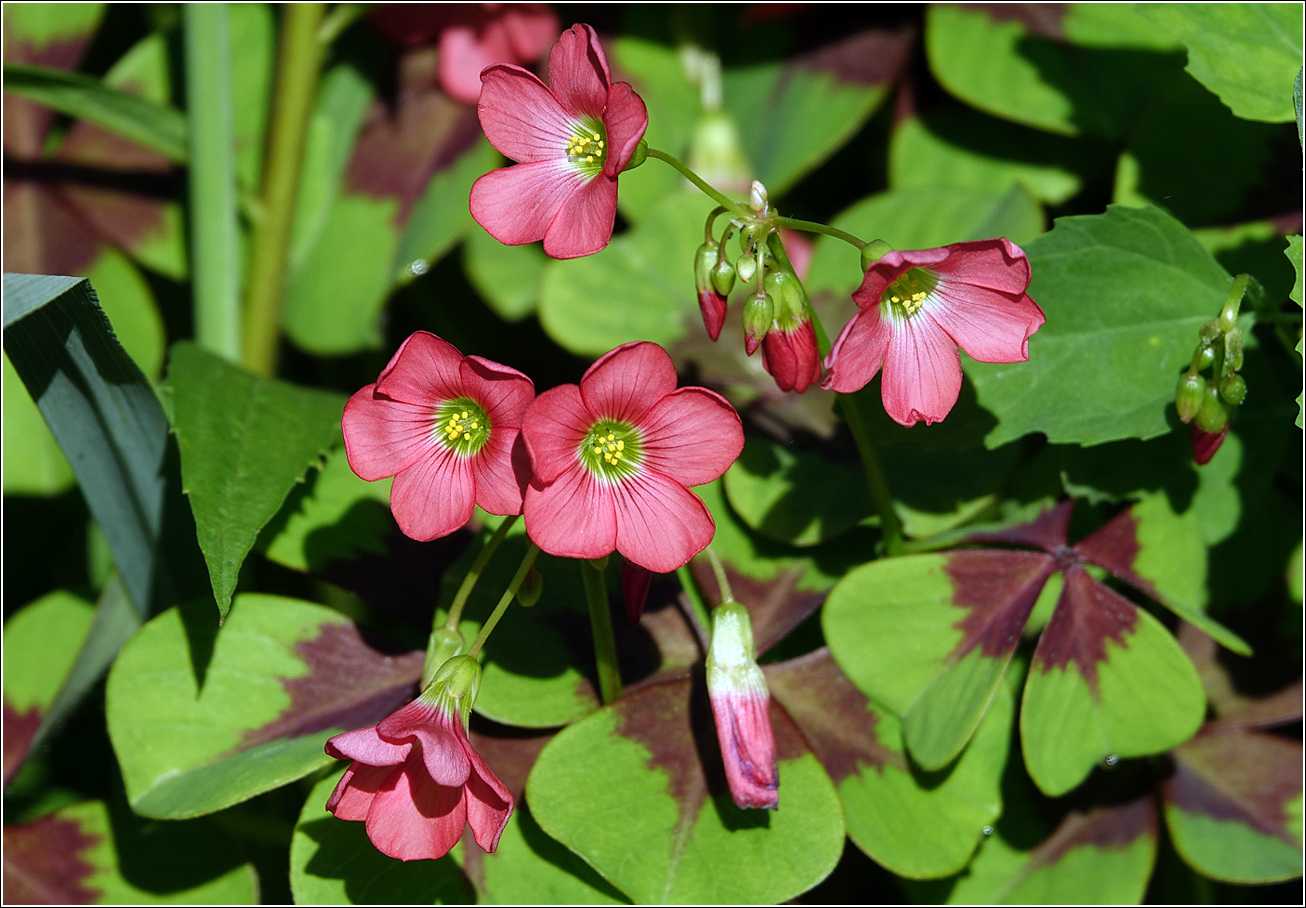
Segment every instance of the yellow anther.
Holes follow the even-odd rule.
[[[467,419],[469,415],[467,411],[462,411],[460,415],[462,419]]]
[[[586,158],[586,162],[588,163],[592,163],[594,159],[593,155],[587,155]]]
[[[603,448],[598,446],[597,445],[594,449],[594,453],[597,454],[602,454],[603,452]]]
[[[895,295],[890,298],[892,303],[898,303],[901,301],[899,297]]]
[[[596,141],[600,140],[600,134],[596,133],[592,133],[592,139]]]
[[[611,442],[615,440],[615,436],[612,432],[607,435],[607,440]]]
[[[613,462],[615,462],[615,460],[619,460],[622,456],[621,452],[617,451],[613,456]]]
[[[620,440],[616,442],[616,446],[618,451],[624,450],[624,441]]]

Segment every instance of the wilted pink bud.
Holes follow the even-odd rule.
[[[621,582],[627,617],[631,624],[639,624],[646,603],[653,573],[647,569],[628,560],[624,560],[622,565]]]
[[[713,612],[713,634],[706,665],[708,687],[721,751],[732,798],[738,807],[776,809],[778,805],[778,778],[775,743],[769,716],[769,693],[764,676],[756,661],[751,625],[747,610],[736,602],[726,602]]]

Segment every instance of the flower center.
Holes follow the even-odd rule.
[[[641,441],[639,433],[631,424],[604,418],[593,425],[583,441],[579,451],[582,463],[594,474],[601,478],[611,480],[624,478],[636,472],[641,461]]]
[[[465,397],[443,403],[436,411],[435,430],[442,445],[462,456],[469,456],[478,452],[487,441],[491,430],[490,422],[483,408],[470,398]]]
[[[937,285],[937,277],[931,272],[914,267],[891,283],[882,297],[882,302],[886,301],[893,311],[903,317],[912,317],[921,309],[929,295]]]
[[[585,170],[600,170],[607,150],[604,131],[601,122],[589,120],[576,123],[566,145],[565,153],[571,163],[579,165]]]

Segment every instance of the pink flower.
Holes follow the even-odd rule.
[[[780,390],[801,393],[820,379],[820,359],[813,327],[809,318],[805,317],[782,324],[777,322],[766,334],[762,342],[764,368],[773,376]]]
[[[510,246],[544,240],[544,252],[555,258],[574,258],[604,249],[611,237],[616,211],[618,174],[631,162],[649,121],[645,105],[627,83],[612,84],[608,64],[592,27],[578,24],[563,33],[552,49],[549,61],[550,88],[521,67],[508,64],[491,65],[481,75],[483,84],[478,111],[485,134],[495,148],[520,164],[492,171],[478,179],[470,192],[471,215],[496,239]]]
[[[521,514],[523,491],[529,477],[529,465],[518,439],[522,417],[535,393],[530,379],[516,370],[476,356],[464,356],[451,344],[428,332],[416,332],[403,343],[375,383],[365,386],[347,401],[342,421],[346,451],[352,470],[368,482],[394,475],[390,505],[401,530],[411,538],[426,541],[453,533],[468,521],[476,504],[494,515]]]
[[[521,430],[535,474],[526,492],[524,514],[527,534],[544,551],[563,557],[598,559],[616,550],[633,563],[654,572],[669,572],[685,564],[710,542],[716,527],[704,503],[686,487],[710,482],[721,476],[743,449],[743,432],[738,415],[720,395],[700,387],[676,388],[677,377],[670,356],[657,344],[638,342],[620,346],[601,357],[587,370],[579,385],[558,386],[539,396],[526,413]]]
[[[882,395],[886,411],[896,422],[909,426],[922,419],[929,425],[943,419],[957,401],[962,379],[958,346],[980,362],[1018,362],[1028,360],[1028,338],[1046,321],[1042,309],[1025,293],[1030,280],[1030,266],[1023,251],[1004,238],[952,244],[943,248],[890,253],[872,263],[853,299],[862,310],[844,327],[826,360],[827,375],[821,386],[848,394],[865,386],[883,366]]]
[[[473,749],[465,726],[479,685],[480,669],[474,659],[461,655],[445,663],[423,695],[373,726],[337,735],[326,742],[325,751],[333,757],[353,760],[327,802],[326,809],[342,820],[365,821],[368,836],[378,849],[397,860],[436,859],[447,853],[460,838],[465,826],[470,826],[477,844],[493,853],[514,805],[512,795]]]
[[[735,804],[742,808],[778,808],[778,778],[775,741],[769,718],[769,693],[763,673],[756,662],[753,635],[747,610],[740,604],[730,601],[721,604],[713,612],[712,638],[707,659],[707,683],[728,784]]]

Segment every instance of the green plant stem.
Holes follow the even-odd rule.
[[[854,246],[860,250],[867,244],[850,233],[821,223],[785,217],[776,217],[772,219],[776,225],[800,231],[817,233],[827,235],[844,241]]]
[[[328,46],[352,24],[367,13],[373,4],[369,3],[340,3],[327,14],[317,32],[318,39],[324,46]]]
[[[719,590],[720,602],[722,603],[735,601],[722,561],[710,544],[705,550],[711,564]]]
[[[240,258],[237,221],[237,198],[232,110],[229,14],[227,3],[193,4],[183,6],[189,159],[189,187],[191,254],[196,339],[202,347],[233,362],[241,362]]]
[[[257,374],[270,377],[275,371],[280,333],[288,253],[301,174],[308,123],[317,91],[324,45],[317,36],[325,11],[325,3],[289,4],[283,7],[275,95],[268,122],[268,144],[261,188],[263,216],[253,230],[245,307],[245,338],[244,365]]]
[[[1234,279],[1222,308],[1220,319],[1222,325],[1234,326],[1237,320],[1241,303],[1250,281],[1250,274],[1239,274]]]
[[[475,659],[494,628],[516,595],[529,572],[540,550],[533,542],[529,547],[511,582],[468,650],[467,655]]]
[[[462,611],[480,576],[488,562],[504,539],[510,529],[518,519],[518,514],[505,517],[485,546],[477,556],[459,588],[449,609],[448,616],[442,625],[453,632],[458,630]]]
[[[880,523],[886,554],[892,557],[903,554],[904,542],[901,527],[888,486],[858,395],[840,393],[838,397],[840,409],[856,443],[873,500],[880,518]]]
[[[740,203],[732,200],[706,182],[694,172],[673,156],[649,146],[647,150],[647,157],[660,159],[673,167],[705,194],[729,211],[742,217],[752,217],[751,212]]]
[[[583,560],[581,564],[582,576],[587,602],[594,644],[601,699],[605,705],[621,697],[622,687],[607,592],[602,570],[596,567],[589,560]]]
[[[705,655],[710,643],[710,633],[711,621],[708,609],[703,600],[695,578],[686,564],[677,569],[677,576],[681,583],[685,598],[689,605],[689,617],[701,647]]]

